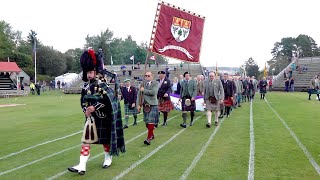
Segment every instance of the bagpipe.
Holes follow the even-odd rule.
[[[94,83],[94,92],[90,92],[90,93],[84,96],[84,98],[87,107],[99,101],[99,99],[103,97],[103,95],[107,95],[115,98],[118,99],[119,89],[119,83],[117,79],[117,75],[115,73],[111,72],[106,69],[105,69],[99,73],[96,77],[96,81]],[[97,129],[94,117],[92,116],[88,116],[90,117],[86,117],[86,123],[85,123],[83,132],[82,139],[81,141],[85,143],[90,144],[94,143],[98,141],[98,136]],[[112,104],[111,105],[112,111],[114,110]],[[114,86],[114,88],[111,87],[112,83]],[[111,100],[109,101],[111,102],[115,99]],[[110,82],[115,82],[113,83]]]

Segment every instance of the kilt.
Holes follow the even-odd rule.
[[[156,105],[151,105],[150,107],[151,109],[149,113],[145,113],[147,112],[143,111],[144,118],[143,118],[146,124],[147,123],[158,123],[159,119],[159,115],[158,106]]]
[[[186,106],[185,103],[186,98],[183,98],[182,101],[182,105],[181,103],[182,107],[182,111],[192,111],[190,112],[196,111],[196,105],[195,101],[191,101],[191,105],[190,106]]]
[[[320,94],[320,90],[316,89],[309,89],[307,90],[308,94]]]
[[[107,117],[103,118],[99,118],[94,114],[91,115],[94,117],[97,131],[98,139],[98,141],[92,144],[110,144],[111,140],[111,123],[112,119],[111,114],[108,114]]]
[[[125,104],[124,108],[125,114],[126,115],[134,115],[138,114],[137,108],[136,107],[132,109],[129,108],[129,104]]]
[[[159,100],[159,106],[158,104],[159,111],[164,112],[168,112],[174,109],[173,105],[170,99],[169,100],[165,100],[163,101]]]
[[[267,93],[266,88],[267,87],[262,87],[264,88],[260,88],[260,93],[263,94]]]
[[[217,100],[216,103],[213,104],[208,100],[205,101],[206,105],[206,110],[213,111],[219,111],[220,109],[220,101]]]
[[[231,107],[233,104],[233,100],[231,100],[231,97],[228,97],[228,98],[224,100],[224,105],[228,107]]]

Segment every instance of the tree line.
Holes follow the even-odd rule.
[[[13,30],[9,23],[0,20],[0,61],[7,61],[8,57],[12,61],[16,62],[20,68],[21,68],[34,80],[34,51],[36,51],[37,75],[37,79],[42,80],[49,80],[64,73],[71,72],[79,73],[81,71],[79,59],[85,48],[80,48],[70,49],[65,52],[61,52],[48,45],[43,44],[40,39],[37,38],[37,32],[31,29],[26,38],[22,38],[22,32],[18,30]],[[97,35],[88,35],[85,37],[85,47],[91,47],[95,50],[101,49],[105,55],[105,64],[108,66],[112,65],[133,64],[129,57],[134,56],[134,60],[135,64],[139,62],[144,64],[147,54],[147,49],[148,45],[147,42],[142,42],[138,45],[129,34],[125,39],[115,37],[112,31],[107,28],[106,30]],[[157,63],[162,64],[167,63],[167,59],[163,57],[156,55]],[[149,63],[155,63],[155,61],[149,61]],[[149,57],[154,54],[149,53]]]

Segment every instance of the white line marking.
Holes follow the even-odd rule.
[[[0,172],[0,176],[1,176],[8,173],[12,172],[25,167],[41,161],[54,156],[62,153],[66,151],[68,151],[75,148],[80,146],[81,145],[77,145],[70,148],[66,149],[65,149],[61,151],[55,153],[48,156],[46,156],[44,157],[31,162],[15,168],[2,172]]]
[[[173,140],[183,132],[187,129],[185,128],[184,128],[181,130],[168,140],[162,144],[152,151],[147,155],[143,158],[130,166],[129,168],[122,172],[120,174],[113,178],[114,180],[119,179],[123,177],[136,167],[142,163],[156,153],[165,146]],[[196,121],[204,115],[201,115],[201,116],[195,119],[195,121]]]
[[[2,160],[10,157],[21,153],[27,151],[31,149],[33,149],[37,147],[51,143],[57,141],[68,138],[69,137],[82,133],[84,131],[79,131],[65,136],[64,137],[60,137],[56,139],[51,140],[35,145],[24,149],[10,154],[0,157],[0,160]],[[144,119],[137,121],[138,122],[144,121],[142,120]],[[123,117],[122,119],[124,119]]]
[[[254,180],[254,163],[255,147],[254,132],[253,115],[252,101],[251,99],[250,108],[250,150],[249,159],[248,176],[248,180]]]
[[[78,134],[82,132],[83,131],[78,131],[80,132],[73,133],[66,136],[55,139],[41,143],[30,147],[24,149],[17,152],[12,153],[2,157],[0,157],[0,160],[6,159],[7,158],[21,153],[37,147],[47,144],[57,141],[73,136]]]
[[[183,174],[180,178],[180,180],[184,180],[187,179],[187,178],[193,169],[201,158],[208,147],[209,145],[212,141],[219,129],[221,125],[225,118],[225,116],[221,121],[220,123],[215,129],[206,143],[198,154],[195,158],[191,164]]]
[[[279,115],[271,106],[267,100],[266,98],[265,100],[269,107],[276,115],[286,128],[290,133],[291,135],[295,140],[299,146],[303,151],[306,156],[309,160],[309,161],[313,166],[317,172],[319,176],[320,174],[320,168],[319,166],[313,158],[309,151],[307,149],[301,142],[295,134],[286,123]]]
[[[68,172],[70,171],[67,170],[62,172],[61,172],[51,177],[45,179],[49,180],[52,180],[57,178],[67,173]],[[146,131],[142,133],[135,137],[130,139],[131,140],[126,141],[126,145],[140,137],[148,132],[149,131]],[[94,156],[87,161],[90,161],[97,158],[98,157],[104,154],[105,153],[101,153],[99,154]],[[167,120],[169,121],[178,116],[179,115],[176,115],[172,117]]]

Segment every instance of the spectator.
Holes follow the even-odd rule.
[[[174,94],[178,94],[177,91],[178,82],[178,78],[176,77],[174,77],[172,83],[172,93]]]
[[[308,71],[308,68],[305,64],[302,69],[303,73],[304,72]]]
[[[177,69],[175,65],[174,67],[174,71],[178,70]]]
[[[35,87],[34,83],[31,82],[30,86],[30,90],[33,96],[34,94],[35,96]]]
[[[35,86],[37,93],[37,95],[41,95],[40,94],[41,87],[39,82],[37,82]]]
[[[289,85],[290,81],[289,83],[289,78],[287,78],[285,82],[285,92],[289,92]]]
[[[294,79],[295,78],[291,77],[290,84],[289,83],[289,88],[291,92],[294,92]]]
[[[59,79],[57,82],[57,86],[59,90],[60,88],[60,83],[61,83]]]
[[[268,83],[269,87],[269,91],[272,91],[272,87],[273,83],[271,77]]]
[[[183,67],[183,63],[181,61],[180,65],[180,69],[184,68]]]

